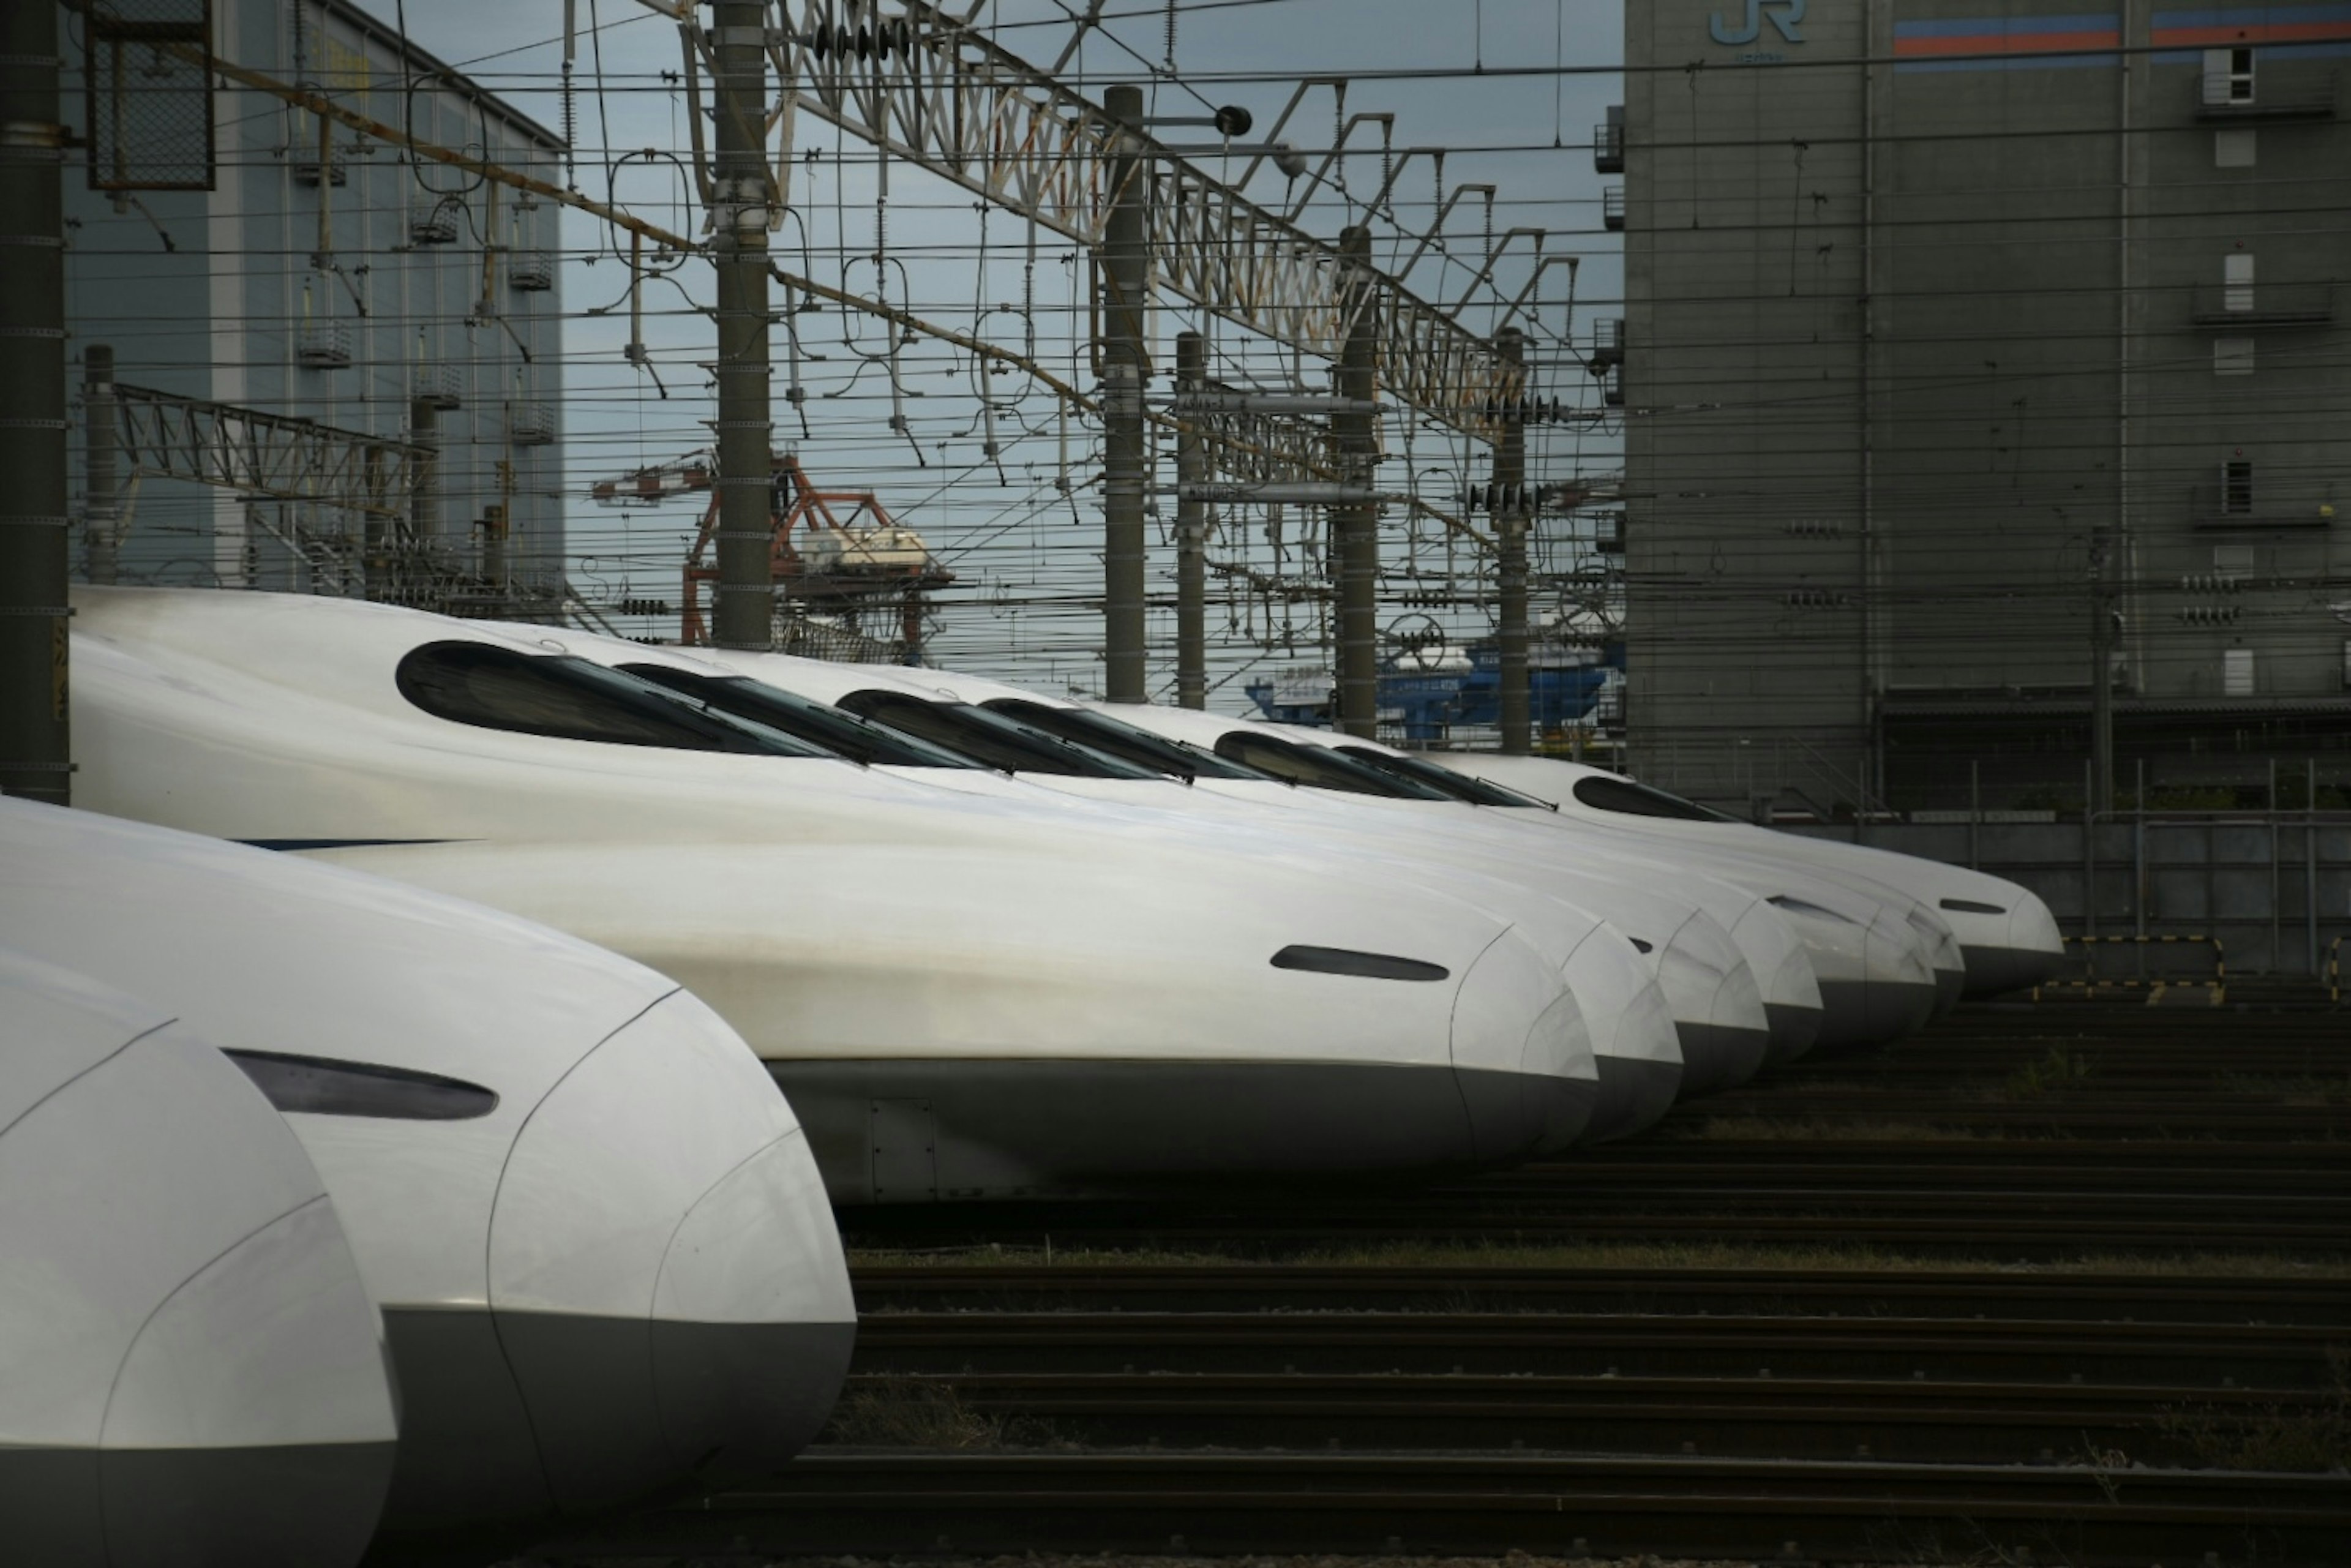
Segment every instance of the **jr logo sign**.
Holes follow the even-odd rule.
[[[1727,23],[1721,11],[1712,14],[1709,24],[1709,36],[1719,44],[1736,46],[1755,43],[1761,34],[1762,22],[1767,16],[1776,30],[1789,44],[1804,42],[1798,26],[1805,15],[1807,0],[1746,0],[1742,20],[1736,27]]]

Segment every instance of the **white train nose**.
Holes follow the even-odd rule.
[[[1450,1040],[1454,1076],[1469,1116],[1472,1145],[1478,1164],[1490,1164],[1556,1152],[1572,1145],[1586,1130],[1600,1093],[1600,1076],[1589,1022],[1605,1004],[1604,996],[1587,995],[1572,973],[1565,983],[1534,946],[1513,931],[1506,931],[1481,953],[1463,977],[1455,998]]]
[[[1762,1067],[1771,1045],[1771,1025],[1755,977],[1736,945],[1718,923],[1701,911],[1682,925],[1657,956],[1658,978],[1673,1016],[1683,1061],[1679,1096],[1685,1099],[1727,1090],[1749,1081]]]
[[[490,1304],[559,1509],[602,1508],[674,1480],[682,1464],[707,1479],[783,1459],[812,1437],[844,1378],[855,1322],[842,1254],[806,1143],[779,1092],[735,1035],[701,1002],[680,991],[657,1003],[590,1052],[537,1106],[517,1137],[496,1196],[490,1228]]]
[[[1932,1016],[1939,1019],[1955,1008],[1964,993],[1967,980],[1966,960],[1953,928],[1948,920],[1921,902],[1908,898],[1902,906],[1904,916],[1919,941],[1938,990]]]
[[[153,1568],[231,1562],[263,1568],[331,1568],[357,1561],[375,1526],[392,1472],[396,1418],[378,1317],[332,1205],[293,1134],[231,1063],[181,1026],[78,976],[0,949],[0,1555],[11,1563]]]
[[[1680,1091],[1685,1066],[1672,1010],[1646,960],[1613,927],[1597,931],[1575,950],[1564,970],[1570,984],[1593,1020],[1593,1045],[1599,1082],[1593,1113],[1581,1141],[1589,1144],[1624,1136],[1652,1125],[1670,1110]]]
[[[1823,1016],[1823,999],[1814,967],[1795,927],[1782,912],[1760,898],[1750,904],[1731,929],[1758,983],[1771,1035],[1766,1065],[1778,1066],[1801,1059],[1818,1034]]]
[[[1972,997],[1991,996],[2043,984],[2060,972],[2064,959],[2064,942],[2056,921],[2043,899],[2010,883],[2000,891],[2010,904],[2004,915],[1985,919],[1979,911],[1955,911],[1949,915],[1959,936],[1967,971],[1966,994]]]
[[[1812,1053],[1827,1056],[1880,1046],[1916,1031],[1930,1019],[1940,998],[1937,978],[1919,937],[1888,911],[1860,934],[1860,974],[1850,979],[1821,979],[1826,1015]]]

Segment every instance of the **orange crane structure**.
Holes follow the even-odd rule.
[[[769,557],[771,578],[779,592],[774,646],[782,651],[838,659],[920,664],[928,595],[956,579],[936,562],[918,532],[895,521],[872,491],[819,490],[794,454],[774,457]],[[711,496],[684,568],[680,642],[690,646],[708,643],[702,595],[719,575],[710,558],[719,519],[715,461],[705,453],[595,484],[590,496],[605,505],[651,504],[697,492]],[[864,628],[877,613],[895,622],[896,637],[876,636]]]

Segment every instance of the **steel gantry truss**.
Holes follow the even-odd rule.
[[[248,497],[304,502],[386,520],[406,518],[416,485],[432,460],[429,449],[411,444],[245,407],[188,398],[128,385],[114,389],[119,409],[121,457],[136,473],[231,489]]]
[[[1157,283],[1177,296],[1286,346],[1336,360],[1359,312],[1374,316],[1383,390],[1389,398],[1482,440],[1499,432],[1494,410],[1521,395],[1522,375],[1444,310],[1419,298],[1384,273],[1345,261],[1339,248],[1218,181],[926,0],[902,0],[891,16],[874,0],[775,0],[784,23],[768,39],[787,97],[778,114],[796,107],[1089,247],[1101,246],[1113,198],[1108,180],[1114,153],[1124,150],[1148,182],[1147,245]]]

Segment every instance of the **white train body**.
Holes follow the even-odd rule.
[[[558,641],[373,605],[289,596],[115,591],[78,601],[76,700],[81,798],[99,810],[310,853],[489,903],[626,953],[694,988],[743,1032],[790,1096],[838,1202],[1102,1190],[1169,1178],[1462,1168],[1562,1146],[1588,1121],[1597,1079],[1585,1011],[1560,977],[1559,930],[1533,932],[1455,898],[1302,851],[1237,854],[1182,823],[956,793],[822,757],[686,750],[648,734],[631,745],[455,722],[403,695],[433,671],[441,706],[459,696],[541,713],[500,683],[614,676],[555,658]]]
[[[1131,808],[1168,811],[1214,829],[1226,842],[1308,845],[1343,853],[1357,863],[1384,863],[1422,883],[1441,880],[1462,896],[1515,919],[1531,919],[1535,904],[1568,904],[1586,922],[1604,921],[1629,942],[1658,985],[1673,1029],[1670,1047],[1651,1029],[1593,1032],[1602,1084],[1591,1137],[1622,1136],[1651,1123],[1680,1094],[1708,1092],[1744,1081],[1763,1062],[1771,1027],[1756,978],[1733,937],[1678,890],[1607,877],[1516,835],[1496,835],[1465,811],[1414,824],[1426,831],[1404,832],[1377,815],[1381,808],[1416,805],[1304,791],[1260,778],[1197,777],[1188,785],[1162,776],[1131,779],[1027,772],[1018,782],[991,772],[927,770],[943,787],[999,793],[1037,790]],[[691,658],[669,653],[666,663],[715,666],[821,702],[852,701],[888,690],[932,703],[979,704],[1006,697],[1056,706],[1076,706],[994,682],[934,671],[832,664],[775,654],[700,650]],[[582,652],[639,668],[646,652],[615,644]]]
[[[330,1568],[356,1562],[372,1535],[392,1471],[397,1423],[380,1325],[334,1206],[298,1138],[236,1067],[166,1009],[0,944],[0,1540],[7,1561],[47,1568],[150,1568],[224,1562],[269,1568]],[[0,800],[0,822],[65,816],[48,809]]]
[[[1528,831],[1562,835],[1577,859],[1605,859],[1636,874],[1656,875],[1658,867],[1672,867],[1735,884],[1772,905],[1801,940],[1816,985],[1820,1009],[1805,1046],[1785,1039],[1773,1060],[1786,1060],[1805,1048],[1844,1049],[1896,1039],[1926,1022],[1940,998],[1934,964],[1938,936],[1912,924],[1912,901],[1894,894],[1876,899],[1792,867],[1759,877],[1755,864],[1732,857],[1703,854],[1585,826],[1557,813],[1530,810],[1513,814]],[[1405,755],[1329,732],[1175,709],[1121,706],[1102,710],[1164,735],[1250,759],[1253,737],[1266,745]],[[1397,802],[1426,812],[1426,804]]]
[[[1651,853],[1694,865],[1761,896],[1790,917],[1806,943],[1823,997],[1823,1015],[1813,1046],[1824,1054],[1864,1048],[1901,1037],[1957,1003],[1965,988],[1964,957],[1948,921],[1910,894],[1877,882],[1718,841],[1701,845],[1623,831],[1589,814],[1525,810],[1525,821],[1574,836],[1581,846],[1604,842],[1620,852],[1646,841]],[[1251,723],[1251,731],[1356,756],[1403,760],[1401,766],[1431,766],[1407,753],[1327,730]],[[1497,782],[1481,773],[1475,781]]]
[[[1870,847],[1804,838],[1722,818],[1676,797],[1638,786],[1599,769],[1553,758],[1432,756],[1430,759],[1479,774],[1558,806],[1562,812],[1694,847],[1729,847],[1835,877],[1859,879],[1894,888],[1934,910],[1951,928],[1963,958],[1968,995],[1991,995],[2043,983],[2059,971],[2064,956],[2062,936],[2045,902],[2011,881],[1965,867]],[[1577,790],[1579,781],[1595,778],[1604,782]]]
[[[330,1193],[385,1323],[403,1417],[384,1527],[392,1535],[528,1529],[689,1480],[771,1469],[814,1437],[844,1377],[855,1324],[844,1261],[818,1172],[789,1107],[742,1040],[701,1002],[649,969],[513,916],[329,866],[101,815],[11,804],[0,812],[0,940],[165,1003],[235,1058],[292,1126]]]

